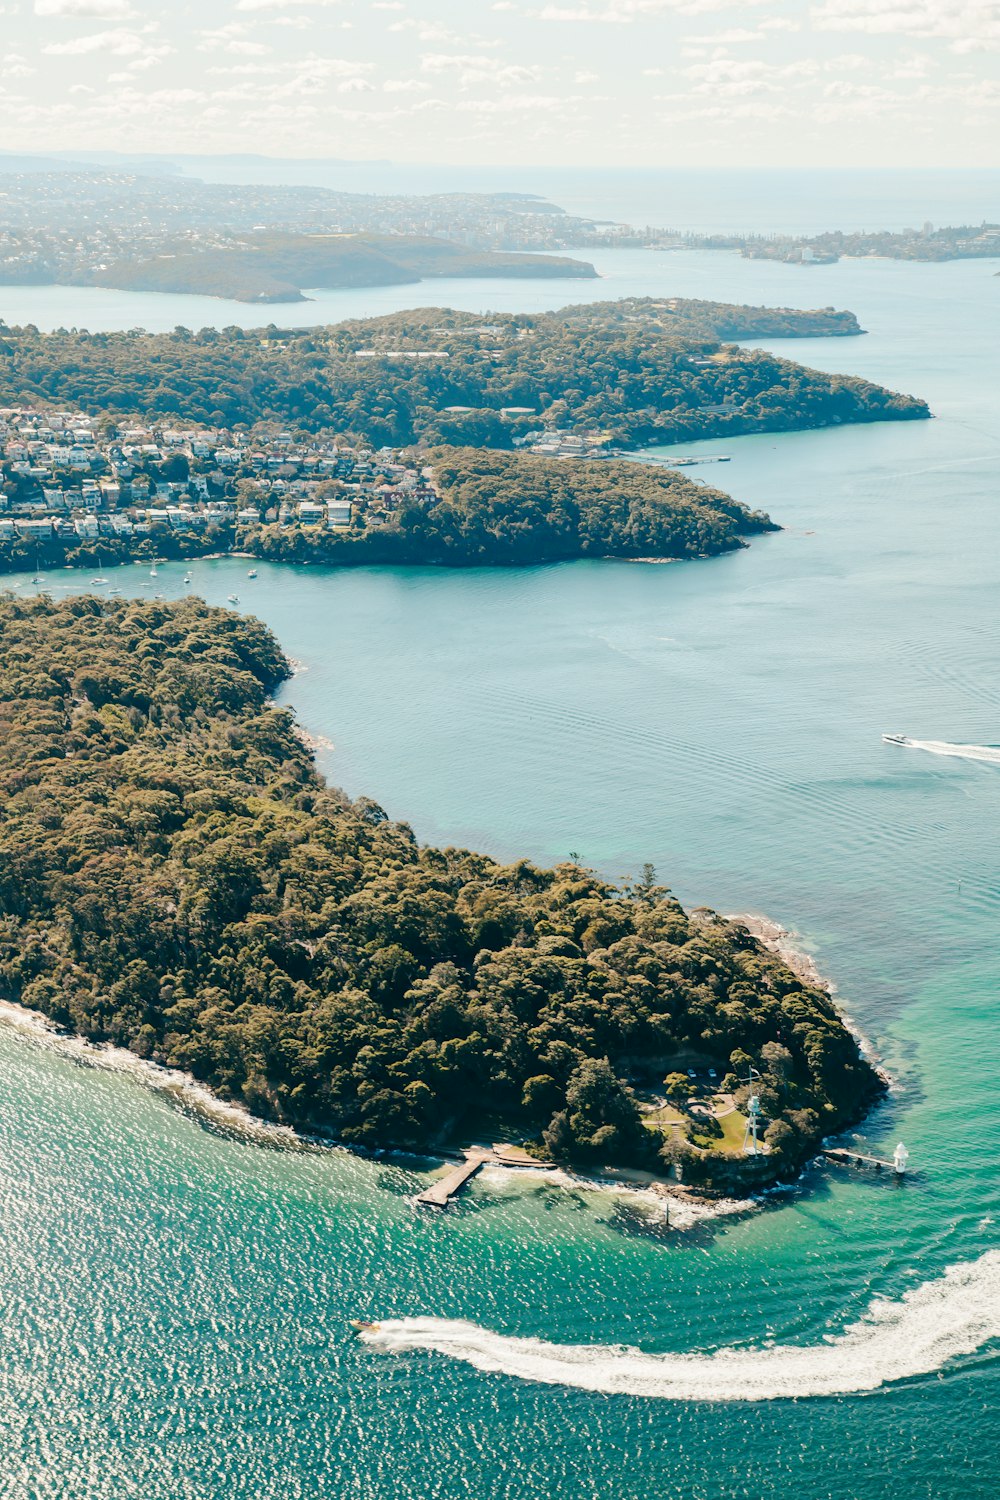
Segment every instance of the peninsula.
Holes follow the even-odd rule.
[[[564,256],[470,248],[440,238],[352,233],[297,235],[260,233],[228,245],[193,249],[186,241],[167,242],[155,252],[79,271],[71,284],[104,286],[129,291],[196,294],[254,303],[294,303],[308,300],[302,288],[311,287],[332,289],[406,284],[434,278],[559,278],[594,279],[598,275],[592,264]]]
[[[428,453],[424,486],[388,510],[353,513],[349,527],[330,528],[322,515],[313,526],[270,524],[238,531],[237,547],[268,560],[335,564],[416,563],[457,566],[526,565],[590,557],[677,559],[713,556],[746,545],[744,537],[780,529],[764,514],[749,509],[722,492],[663,467],[623,461],[548,459],[525,453],[465,448],[441,448]]]
[[[738,249],[746,258],[775,260],[804,265],[832,264],[842,257],[872,257],[927,262],[942,262],[958,259],[997,258],[1000,254],[1000,225],[984,221],[977,225],[936,227],[928,220],[922,226],[900,230],[828,231],[809,236],[769,235],[735,236],[731,235],[685,236],[682,243],[695,247],[715,249]]]
[[[573,862],[543,870],[522,859],[507,866],[466,850],[428,848],[367,798],[352,803],[322,781],[289,713],[267,699],[290,669],[266,627],[192,599],[177,603],[108,601],[85,595],[60,601],[0,599],[0,996],[81,1035],[184,1070],[261,1116],[359,1145],[433,1147],[469,1130],[500,1128],[559,1160],[682,1169],[687,1183],[748,1188],[793,1175],[824,1136],[858,1119],[882,1088],[825,992],[798,977],[739,923],[685,912],[647,866],[638,882],[615,886]],[[752,1066],[765,1151],[747,1157],[742,1144]],[[724,1111],[705,1107],[708,1090],[727,1101]]]
[[[930,415],[926,402],[854,377],[816,371],[764,351],[722,341],[721,337],[789,336],[790,331],[857,332],[850,315],[832,310],[759,309],[685,300],[625,299],[550,313],[477,315],[434,307],[306,330],[177,329],[167,334],[58,332],[0,326],[0,404],[38,403],[79,406],[91,412],[231,427],[269,422],[307,433],[328,432],[365,440],[374,446],[418,443],[513,447],[537,430],[599,431],[608,444],[631,447],[757,432],[778,432],[858,422],[923,419]]]

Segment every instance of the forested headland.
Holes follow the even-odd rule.
[[[289,527],[275,524],[239,531],[238,548],[273,561],[351,564],[529,565],[585,557],[658,558],[675,559],[712,556],[744,546],[744,537],[780,529],[763,513],[751,510],[724,493],[661,466],[623,461],[548,459],[527,453],[468,448],[441,448],[427,454],[439,498],[433,504],[406,499],[377,526],[360,521],[347,531],[328,531],[325,526]]]
[[[680,314],[645,298],[551,313],[478,316],[434,307],[308,330],[178,329],[171,333],[58,331],[47,335],[32,327],[0,327],[0,402],[79,406],[89,412],[184,420],[227,427],[273,421],[306,432],[330,431],[376,445],[463,444],[508,448],[533,427],[604,432],[611,443],[630,446],[882,420],[917,419],[930,415],[926,402],[853,377],[816,371],[763,351],[720,342],[716,329],[725,326],[728,337],[774,335],[776,324],[788,329],[801,317],[808,328],[829,315],[775,309],[768,324],[762,310],[684,303]]]
[[[118,261],[101,269],[81,272],[74,284],[98,285],[128,290],[207,295],[249,302],[280,303],[305,301],[304,287],[340,288],[406,284],[436,277],[561,278],[596,278],[594,266],[571,257],[477,249],[433,237],[349,233],[312,235],[270,232],[235,246],[193,250],[184,239],[165,246],[158,255]]]
[[[854,313],[830,306],[812,309],[722,303],[706,299],[646,297],[621,298],[601,305],[601,318],[606,322],[650,324],[668,332],[698,339],[706,336],[735,340],[858,336],[865,333]],[[593,303],[563,308],[558,316],[569,320],[578,319],[589,323],[594,309]]]
[[[638,882],[615,886],[573,862],[543,870],[522,859],[506,866],[465,850],[428,848],[367,798],[352,803],[321,780],[288,712],[268,702],[289,667],[265,626],[189,599],[176,603],[110,601],[84,596],[61,601],[0,599],[0,994],[93,1041],[108,1041],[190,1073],[262,1116],[360,1145],[428,1146],[477,1128],[502,1128],[562,1160],[683,1166],[688,1181],[757,1183],[793,1173],[822,1136],[858,1118],[881,1087],[825,992],[806,985],[737,923],[688,916],[648,868]],[[713,1065],[737,1101],[750,1064],[758,1070],[769,1154],[752,1162],[705,1136],[706,1123],[661,1130],[640,1109],[641,1090]]]

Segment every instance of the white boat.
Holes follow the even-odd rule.
[[[109,590],[109,597],[120,596],[123,591],[119,588],[113,588]]]
[[[189,572],[184,575],[183,582],[186,586],[192,582],[192,574]]]
[[[256,579],[258,575],[257,569],[248,570],[247,577],[250,579]]]
[[[154,578],[158,576],[155,566],[150,568],[150,577]]]
[[[883,733],[882,738],[883,742],[903,746],[908,746],[912,744],[912,740],[908,737],[904,735],[896,734]]]
[[[228,602],[235,604],[239,604],[239,596],[235,594],[230,594],[227,598]]]
[[[101,576],[91,579],[91,584],[95,586],[106,585],[109,580]]]

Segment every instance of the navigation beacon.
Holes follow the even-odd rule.
[[[747,1105],[747,1122],[744,1136],[743,1149],[744,1154],[755,1156],[763,1153],[758,1141],[758,1130],[762,1111],[760,1099],[756,1092],[751,1092]],[[748,1069],[749,1076],[745,1081],[752,1091],[755,1078],[759,1079],[761,1074],[750,1065]]]

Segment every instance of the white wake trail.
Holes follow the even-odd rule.
[[[816,1344],[726,1348],[711,1354],[646,1354],[629,1347],[560,1345],[533,1338],[501,1336],[470,1322],[430,1318],[406,1318],[386,1321],[362,1335],[365,1341],[388,1352],[434,1351],[484,1371],[595,1392],[678,1400],[751,1401],[844,1394],[875,1389],[889,1382],[931,1373],[955,1358],[972,1353],[1000,1334],[1000,1251],[989,1251],[977,1260],[950,1266],[940,1278],[923,1283],[897,1300],[875,1300],[858,1322]]]
[[[906,747],[920,750],[937,755],[954,757],[1000,765],[1000,747],[975,745],[931,740],[909,739]]]

